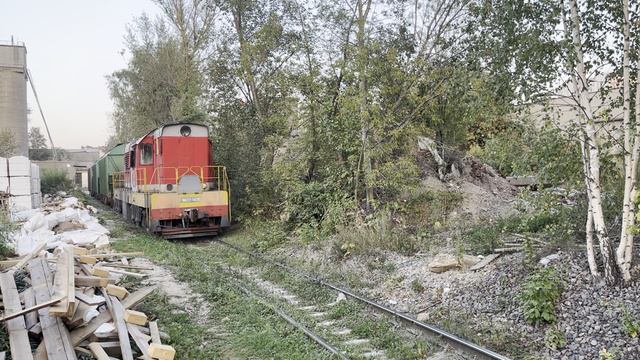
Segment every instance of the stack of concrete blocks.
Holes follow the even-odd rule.
[[[3,157],[0,157],[0,192],[7,193],[9,193],[9,185],[8,164],[7,159]]]
[[[21,156],[16,156],[8,159],[0,158],[0,191],[10,194],[9,203],[11,208],[18,210],[30,209],[40,207],[42,200],[40,188],[40,172],[38,166],[31,163],[27,157]]]
[[[38,165],[31,163],[31,188],[32,208],[39,208],[42,203],[41,185],[40,174],[40,169]]]

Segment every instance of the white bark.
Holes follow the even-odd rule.
[[[593,111],[587,95],[588,89],[588,84],[583,56],[577,0],[569,0],[572,31],[573,48],[576,58],[575,70],[578,82],[578,97],[580,109],[583,113],[582,129],[586,135],[585,142],[587,153],[585,159],[588,172],[586,179],[589,190],[588,202],[592,210],[593,225],[600,245],[603,260],[605,281],[609,284],[615,284],[618,280],[619,274],[610,240],[607,233],[602,204],[602,195],[600,181],[600,150],[597,141],[596,129],[593,120]]]
[[[635,212],[633,208],[633,203],[635,199],[636,188],[637,166],[638,159],[637,152],[638,140],[636,134],[631,125],[630,92],[630,67],[629,63],[630,53],[630,32],[629,9],[629,0],[623,0],[623,120],[624,142],[624,162],[625,176],[623,206],[621,235],[620,240],[616,255],[616,259],[625,283],[631,280],[630,270],[632,257],[632,250],[633,238],[632,229],[635,223]],[[633,142],[633,149],[630,147]]]
[[[593,209],[590,201],[588,201],[588,205],[586,225],[586,240],[587,256],[590,272],[594,277],[599,277],[600,275],[595,258],[595,254],[593,240]],[[586,136],[583,136],[581,145],[583,164],[583,170],[585,178],[585,183],[587,191],[587,198],[590,199],[591,195],[589,183],[588,179],[589,173],[587,141]],[[575,90],[577,90],[576,78],[572,76],[572,80]]]

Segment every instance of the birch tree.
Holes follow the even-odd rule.
[[[616,264],[613,248],[606,226],[603,208],[600,168],[601,154],[595,126],[595,115],[589,97],[589,81],[586,70],[581,33],[581,22],[577,0],[568,0],[570,12],[571,42],[575,63],[572,67],[569,75],[574,78],[577,84],[575,96],[580,110],[580,127],[584,135],[583,158],[587,188],[589,206],[593,223],[593,229],[598,240],[603,263],[605,281],[611,285],[616,284],[619,280],[619,270]],[[586,221],[589,226],[590,221]],[[592,230],[587,228],[587,232]]]
[[[631,266],[634,234],[632,229],[635,225],[635,208],[634,203],[637,198],[637,183],[638,161],[640,153],[640,138],[639,134],[640,128],[637,123],[640,103],[639,96],[640,83],[636,80],[638,88],[636,92],[635,117],[635,124],[631,124],[631,102],[630,79],[630,59],[631,53],[630,46],[631,42],[630,29],[630,13],[629,0],[623,0],[623,96],[624,165],[625,177],[623,206],[622,213],[622,226],[619,244],[616,255],[617,262],[625,282],[629,282],[631,278],[630,270]]]

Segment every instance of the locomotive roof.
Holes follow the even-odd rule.
[[[158,137],[162,136],[164,129],[171,126],[182,125],[182,126],[186,125],[191,126],[202,127],[206,128],[206,126],[202,124],[192,123],[169,123],[171,124],[166,124],[155,129],[150,131],[150,132],[141,137],[132,144],[138,145],[136,144],[138,144],[149,135],[154,134],[154,137]]]

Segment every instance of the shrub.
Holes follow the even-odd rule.
[[[7,211],[0,209],[0,257],[4,258],[12,254],[12,251],[8,245],[9,237],[11,233],[15,230],[15,225],[10,221],[10,217]]]
[[[638,337],[640,333],[640,322],[636,321],[632,316],[626,306],[623,310],[623,316],[622,323],[624,331],[629,337],[634,338]]]
[[[74,187],[73,182],[67,177],[67,173],[62,170],[45,170],[42,175],[41,180],[41,189],[42,193],[47,194],[54,194],[59,191],[63,191],[67,192],[71,191]]]
[[[534,325],[541,323],[548,323],[553,324],[556,320],[555,307],[557,302],[562,294],[563,288],[563,283],[560,276],[556,270],[552,268],[545,268],[535,272],[522,287],[519,299],[526,321]]]
[[[382,250],[389,250],[404,254],[414,254],[418,249],[418,241],[416,237],[406,233],[401,227],[395,225],[390,211],[386,210],[382,210],[371,216],[365,224],[356,227],[352,226],[340,228],[336,236],[336,241],[334,244],[334,252],[339,258],[346,257],[352,254],[370,254]]]
[[[282,223],[278,221],[257,221],[253,222],[248,222],[248,226],[254,240],[251,246],[254,250],[264,251],[285,242],[287,238],[287,234]]]
[[[553,327],[548,329],[545,335],[545,344],[548,349],[555,351],[561,349],[567,345],[567,340],[565,335],[561,328],[557,327]]]

